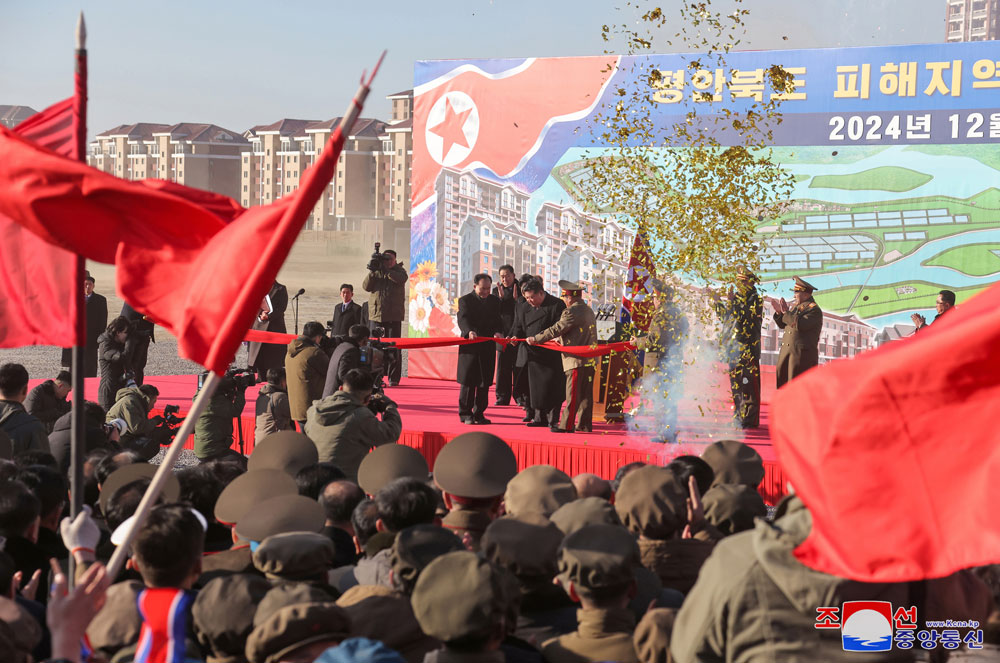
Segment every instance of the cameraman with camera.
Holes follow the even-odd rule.
[[[336,347],[331,357],[322,396],[326,398],[339,390],[347,374],[351,369],[362,367],[362,353],[369,343],[370,330],[362,325],[354,325],[349,328],[348,334]]]
[[[405,289],[408,275],[402,263],[397,261],[396,251],[390,249],[380,253],[380,243],[375,243],[375,250],[368,265],[369,273],[365,276],[362,286],[365,291],[373,293],[369,303],[369,320],[377,323],[384,328],[384,336],[391,338],[399,338],[401,334],[401,323],[404,317],[406,300]],[[398,386],[401,374],[401,361],[395,355],[388,370],[389,386]]]
[[[240,416],[245,405],[245,390],[256,382],[253,372],[231,369],[226,373],[205,409],[195,424],[194,443],[194,451],[200,463],[230,456],[242,458],[242,454],[232,449],[235,418]]]
[[[169,441],[169,428],[164,427],[165,420],[160,415],[150,418],[149,414],[155,406],[160,392],[154,385],[145,384],[137,387],[127,387],[118,390],[115,402],[107,412],[105,422],[110,424],[121,418],[126,424],[126,430],[120,434],[119,442],[123,448],[136,451],[146,462],[158,453],[160,445]]]
[[[401,432],[401,420],[396,403],[383,394],[373,394],[374,380],[370,372],[360,367],[347,372],[341,389],[311,406],[308,411],[305,433],[317,447],[320,462],[331,462],[341,469],[349,480],[356,482],[359,467],[366,454],[374,447],[397,442]]]

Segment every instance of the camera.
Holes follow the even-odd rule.
[[[367,267],[369,271],[377,271],[382,269],[382,263],[384,255],[380,250],[381,242],[374,242],[374,252],[372,255]]]
[[[372,394],[368,401],[367,406],[373,413],[377,415],[385,412],[390,405],[390,401],[385,397],[381,391],[377,392],[373,390]]]
[[[177,416],[179,409],[179,405],[175,404],[169,404],[164,407],[163,414],[162,416],[165,424],[171,427],[179,425],[184,421],[184,418]]]
[[[251,368],[239,369],[235,369],[231,368],[226,372],[225,377],[232,379],[235,384],[237,389],[244,391],[249,387],[256,385],[259,381],[256,374],[255,370]]]

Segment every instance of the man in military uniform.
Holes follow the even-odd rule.
[[[478,343],[459,346],[458,355],[457,380],[461,386],[459,406],[459,415],[463,424],[490,424],[489,420],[485,418],[485,411],[488,405],[489,389],[493,382],[497,354],[495,343]],[[458,299],[457,323],[463,338],[474,339],[484,337],[502,337],[501,300],[490,293],[492,279],[488,274],[483,273],[475,275],[473,291]]]
[[[759,427],[760,399],[760,364],[763,303],[755,285],[758,279],[746,266],[740,266],[737,273],[738,285],[730,290],[725,301],[716,301],[716,310],[722,323],[722,345],[728,360],[731,388],[734,404],[734,415],[744,429]]]
[[[688,322],[683,312],[674,300],[674,289],[659,279],[652,279],[654,312],[651,317],[648,333],[636,341],[637,347],[644,350],[644,365],[643,402],[654,421],[652,441],[659,443],[676,442],[678,430],[677,408],[683,392],[683,343],[688,331]]]
[[[595,360],[564,353],[562,357],[563,370],[566,377],[566,406],[561,415],[558,427],[551,428],[555,432],[571,433],[577,430],[588,433],[592,430],[593,394],[593,384],[595,373]],[[529,345],[535,345],[558,338],[563,346],[597,346],[596,317],[593,310],[582,298],[583,285],[562,280],[558,283],[562,291],[561,296],[567,307],[562,313],[558,322],[544,331],[526,339]]]
[[[790,307],[783,297],[775,305],[774,322],[784,331],[776,369],[776,384],[779,389],[790,380],[818,364],[818,346],[823,320],[823,313],[811,295],[817,289],[797,276],[794,279],[794,304]]]

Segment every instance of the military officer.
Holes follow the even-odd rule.
[[[763,303],[755,285],[759,278],[742,264],[737,271],[737,287],[729,291],[726,301],[716,301],[716,309],[722,322],[723,337],[722,342],[728,359],[731,388],[734,404],[734,415],[744,429],[759,427],[760,403],[760,364]]]
[[[535,345],[558,338],[563,346],[597,346],[596,317],[592,309],[582,298],[583,285],[560,279],[561,297],[567,307],[562,313],[557,323],[532,337],[526,338],[528,345]],[[575,431],[588,432],[592,431],[593,385],[595,373],[595,360],[564,353],[562,357],[563,370],[566,377],[566,406],[561,415],[558,427],[551,428],[555,432],[571,433]]]
[[[797,276],[794,279],[794,304],[790,307],[783,297],[775,305],[774,321],[784,331],[776,369],[777,388],[780,388],[790,380],[818,364],[818,345],[823,322],[823,313],[811,295],[817,289]]]

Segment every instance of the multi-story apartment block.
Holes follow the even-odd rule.
[[[24,120],[37,113],[32,107],[16,105],[0,105],[0,125],[6,128],[11,129]]]
[[[239,200],[240,154],[247,142],[240,134],[212,124],[186,123],[171,125],[147,123],[123,125],[100,133],[90,145],[88,164],[103,171],[128,180],[158,178],[196,188],[215,192]]]
[[[853,357],[862,352],[876,347],[878,333],[874,327],[866,323],[853,314],[842,316],[823,311],[823,325],[818,348],[820,363],[843,357]],[[765,297],[762,333],[762,346],[761,363],[767,365],[776,365],[783,332],[773,320],[775,298]]]
[[[412,162],[412,121],[413,93],[412,89],[392,94],[387,97],[392,103],[392,114],[390,122],[385,128],[385,145],[383,149],[392,156],[389,165],[387,195],[392,210],[391,215],[394,220],[410,222],[410,177]]]
[[[997,39],[1000,34],[997,24],[998,12],[998,0],[947,0],[946,7],[946,42],[980,41]]]

